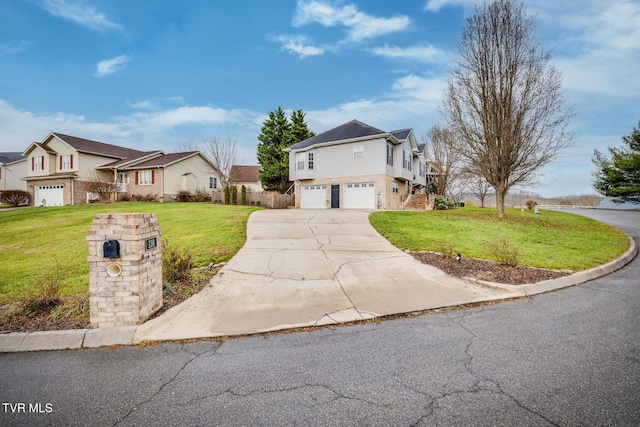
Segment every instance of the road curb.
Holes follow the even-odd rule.
[[[639,251],[638,246],[633,238],[627,235],[630,241],[630,247],[622,256],[606,264],[594,268],[556,279],[548,280],[530,284],[520,285],[513,285],[473,280],[474,281],[485,286],[510,291],[516,296],[532,296],[580,284],[605,276],[614,272],[625,266],[635,258]]]
[[[123,327],[50,331],[0,334],[0,353],[58,350],[104,347],[118,345],[132,345],[137,326]],[[577,285],[609,274],[623,267],[634,259],[638,252],[638,246],[632,237],[628,236],[631,246],[621,257],[604,265],[588,270],[582,271],[569,276],[525,285],[510,285],[473,280],[474,282],[487,286],[509,291],[513,295],[505,298],[535,295]],[[452,305],[453,306],[462,305],[459,301]]]
[[[131,345],[133,341],[133,336],[138,326],[130,326],[126,327],[103,328],[93,329],[78,329],[54,331],[46,331],[0,334],[0,353],[58,350],[62,350],[101,347],[119,345]]]

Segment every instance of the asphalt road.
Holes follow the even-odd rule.
[[[582,285],[538,296],[479,307],[427,314],[413,317],[312,331],[183,344],[14,354],[0,354],[0,426],[64,425],[121,426],[158,425],[378,425],[569,426],[640,426],[640,257],[616,273]],[[583,213],[616,225],[640,241],[640,212],[587,211]]]

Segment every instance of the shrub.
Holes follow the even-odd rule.
[[[206,202],[210,201],[211,197],[209,193],[206,191],[202,189],[197,189],[192,197],[192,201],[197,202]]]
[[[512,245],[506,237],[502,236],[496,236],[494,240],[485,242],[485,246],[489,252],[492,258],[501,264],[511,267],[516,267],[518,264],[517,256],[518,256],[519,247]]]
[[[529,209],[531,210],[532,209],[539,204],[536,201],[532,200],[528,200],[525,202],[525,206]]]
[[[465,199],[464,204],[465,207],[472,208],[477,208],[477,204],[473,201],[469,199]]]
[[[59,288],[60,278],[59,268],[57,264],[55,270],[44,274],[36,278],[34,285],[28,293],[24,297],[20,309],[23,314],[29,316],[34,316],[40,314],[49,312],[61,303]]]
[[[231,191],[229,186],[225,186],[224,189],[224,204],[226,205],[230,204],[230,199]]]
[[[7,204],[13,207],[19,206],[21,204],[26,204],[30,195],[27,191],[19,190],[6,190],[0,192],[0,204]]]
[[[195,256],[188,250],[181,250],[171,245],[167,239],[162,239],[162,246],[163,250],[162,257],[162,264],[163,282],[171,283],[175,283],[189,280]]]
[[[190,192],[188,191],[180,191],[177,195],[177,200],[180,202],[186,202],[190,201],[192,196]]]
[[[440,195],[439,195],[435,197],[434,202],[434,206],[436,210],[446,210],[447,208],[447,202],[444,196]]]
[[[235,185],[231,187],[231,204],[236,205],[237,205],[238,201],[238,196],[237,185],[236,187]]]
[[[437,242],[437,245],[438,251],[442,254],[443,258],[452,259],[454,255],[454,246],[451,242],[443,241],[445,240],[441,240]]]
[[[241,187],[241,203],[242,205],[246,205],[247,203],[247,189],[245,185],[243,184]]]

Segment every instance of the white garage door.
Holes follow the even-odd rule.
[[[375,209],[375,183],[349,183],[344,186],[343,203],[345,209]]]
[[[301,208],[310,209],[323,209],[327,207],[326,204],[327,196],[326,185],[303,185],[301,193]]]
[[[35,187],[35,195],[34,206],[62,206],[64,201],[63,196],[63,184],[57,185],[43,185]]]

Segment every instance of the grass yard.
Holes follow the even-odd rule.
[[[244,206],[229,206],[204,203],[170,203],[125,202],[105,205],[84,205],[46,208],[29,208],[0,212],[0,305],[20,298],[22,294],[44,278],[58,272],[60,276],[60,291],[62,295],[70,295],[88,291],[88,246],[86,238],[95,214],[108,213],[153,212],[158,219],[163,239],[167,239],[172,246],[190,250],[195,256],[195,266],[207,265],[211,260],[218,262],[229,260],[244,244],[246,239],[246,224],[249,214],[259,208]]]
[[[518,263],[522,265],[559,270],[564,269],[579,271],[602,265],[622,255],[629,247],[630,243],[625,234],[610,226],[579,215],[553,211],[541,211],[542,215],[535,215],[533,211],[513,209],[507,210],[507,217],[503,219],[496,218],[495,209],[464,208],[455,210],[417,212],[403,211],[375,212],[370,215],[370,221],[376,230],[393,244],[402,250],[443,252],[447,248],[470,258],[493,259],[486,242],[494,242],[501,236],[512,246],[518,247]]]

